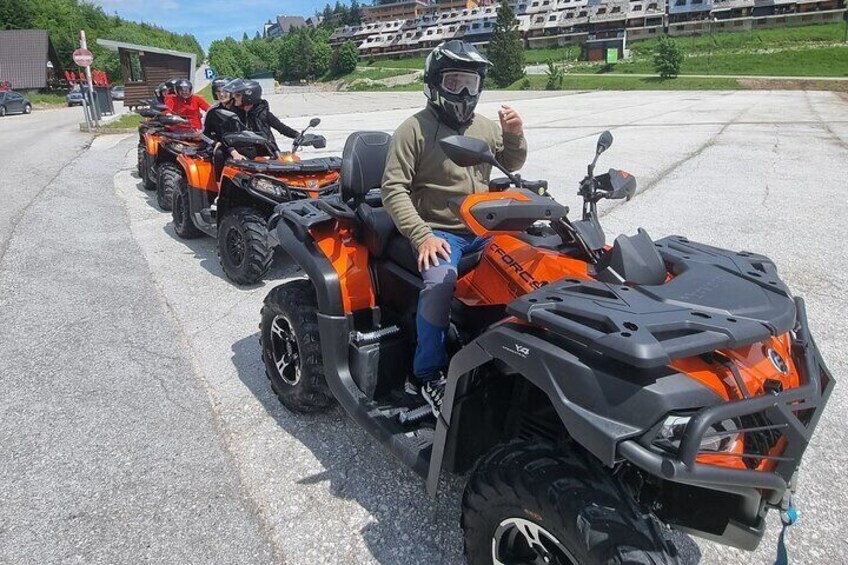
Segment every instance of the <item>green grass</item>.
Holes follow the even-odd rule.
[[[737,90],[742,88],[735,79],[708,78],[691,78],[681,77],[666,80],[650,77],[630,77],[623,75],[584,76],[566,76],[561,90]],[[530,82],[530,90],[544,90],[547,82],[547,77],[543,75],[531,75],[527,77]],[[523,78],[507,88],[509,90],[522,90]]]
[[[580,46],[567,46],[565,47],[530,49],[525,49],[525,63],[529,65],[543,64],[549,60],[558,61],[573,61],[577,60],[580,54]],[[418,58],[396,59],[384,59],[364,61],[360,61],[360,65],[377,68],[398,68],[419,70],[423,70],[425,61],[425,57],[416,57]]]
[[[681,68],[681,75],[692,74],[716,74],[774,76],[818,76],[841,77],[848,76],[848,47],[822,47],[771,52],[766,54],[748,53],[717,53],[684,58]],[[643,58],[616,64],[612,72],[619,73],[654,74],[651,58]]]
[[[421,91],[423,87],[422,82],[416,81],[409,84],[389,86],[385,86],[381,84],[370,84],[363,82],[357,82],[349,86],[347,90],[349,92],[414,92]]]
[[[66,94],[56,94],[52,93],[50,94],[40,93],[36,91],[22,92],[22,95],[30,101],[34,106],[65,106],[67,103]]]
[[[143,119],[143,117],[136,113],[133,112],[122,115],[119,119],[102,126],[103,129],[128,129],[137,128]]]
[[[210,82],[196,94],[211,104],[213,103],[213,98],[211,89],[212,83]]]
[[[379,68],[395,68],[402,69],[423,70],[425,61],[425,57],[417,57],[415,58],[393,59],[380,59],[376,60],[360,61],[360,65],[365,66]]]
[[[749,51],[761,49],[783,48],[804,45],[841,43],[844,38],[844,24],[840,23],[766,29],[747,32],[718,32],[695,36],[678,37],[674,40],[688,53],[705,53],[723,51]],[[630,48],[635,55],[651,55],[657,44],[656,38],[631,43]]]

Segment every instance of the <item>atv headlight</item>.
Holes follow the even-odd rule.
[[[287,195],[287,191],[282,183],[278,183],[266,178],[260,177],[254,177],[251,181],[251,186],[254,190],[272,197],[276,199],[284,199]]]
[[[740,436],[735,420],[729,419],[712,425],[705,434],[700,444],[699,451],[719,453],[730,451]],[[686,428],[691,418],[686,416],[671,415],[666,418],[653,442],[654,445],[667,451],[678,452]]]

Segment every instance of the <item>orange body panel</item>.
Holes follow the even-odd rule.
[[[338,273],[345,312],[349,313],[376,305],[369,267],[369,258],[367,248],[356,241],[351,230],[343,226],[332,225],[319,227],[311,232],[319,248],[330,261],[334,269]]]
[[[565,278],[588,279],[587,262],[549,250],[536,248],[510,235],[496,235],[486,248],[478,266],[459,281],[457,286],[456,297],[467,305],[474,306],[507,304],[518,297],[541,288],[546,284]]]
[[[145,134],[145,142],[148,155],[155,156],[158,154],[158,147],[160,139],[158,135],[152,134]]]
[[[177,158],[178,162],[182,167],[186,174],[188,186],[196,189],[214,193],[218,193],[218,188],[216,180],[214,177],[214,166],[210,159],[199,159],[195,157],[189,157],[180,154]]]
[[[316,192],[323,188],[339,181],[340,175],[339,170],[333,170],[313,173],[263,173],[269,176],[279,179],[291,187]],[[222,172],[222,178],[227,178],[232,179],[239,173],[244,171],[236,166],[230,165],[226,165]],[[300,160],[297,155],[283,154],[277,162],[299,162]],[[267,162],[272,160],[266,157],[258,157],[253,161],[262,162]]]

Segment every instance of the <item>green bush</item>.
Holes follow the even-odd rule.
[[[683,56],[681,50],[669,36],[664,36],[659,39],[654,53],[653,64],[654,70],[664,79],[671,78],[675,78],[680,72]]]
[[[358,63],[358,50],[356,46],[352,41],[348,40],[334,53],[334,58],[331,72],[336,75],[344,75],[349,74],[355,71]]]
[[[550,60],[546,63],[548,68],[546,72],[547,80],[545,88],[547,90],[561,90],[563,85],[565,74],[561,68],[557,67],[554,61]]]

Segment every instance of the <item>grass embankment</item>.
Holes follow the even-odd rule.
[[[675,79],[663,79],[656,77],[607,76],[566,76],[560,90],[736,90],[742,88],[736,79],[714,78],[695,78],[679,77]],[[526,85],[525,79],[520,80],[510,86],[507,90],[544,90],[547,82],[547,75],[531,75],[526,78],[529,82],[529,89]]]
[[[848,77],[848,47],[837,45],[844,38],[844,24],[826,24],[793,28],[782,28],[735,33],[726,32],[695,36],[674,38],[684,55],[680,74],[722,74],[727,75]],[[632,59],[616,64],[611,72],[626,74],[630,73],[643,74],[654,73],[652,59],[658,41],[652,39],[631,43]],[[603,66],[595,65],[592,72],[604,72]]]
[[[211,104],[214,102],[211,89],[213,83],[210,82],[201,90],[196,94]]]
[[[101,126],[101,129],[136,129],[144,118],[142,116],[134,112],[130,112],[123,115],[116,120]]]
[[[57,93],[46,93],[32,92],[32,91],[21,94],[33,104],[33,106],[42,108],[66,106],[67,102],[66,95]]]
[[[557,62],[564,61],[575,61],[579,58],[581,50],[580,46],[573,45],[564,47],[532,49],[525,50],[525,63],[529,65],[542,64],[550,60]],[[365,66],[375,68],[409,69],[412,70],[423,70],[425,61],[425,57],[417,57],[413,58],[368,60],[361,63]]]

